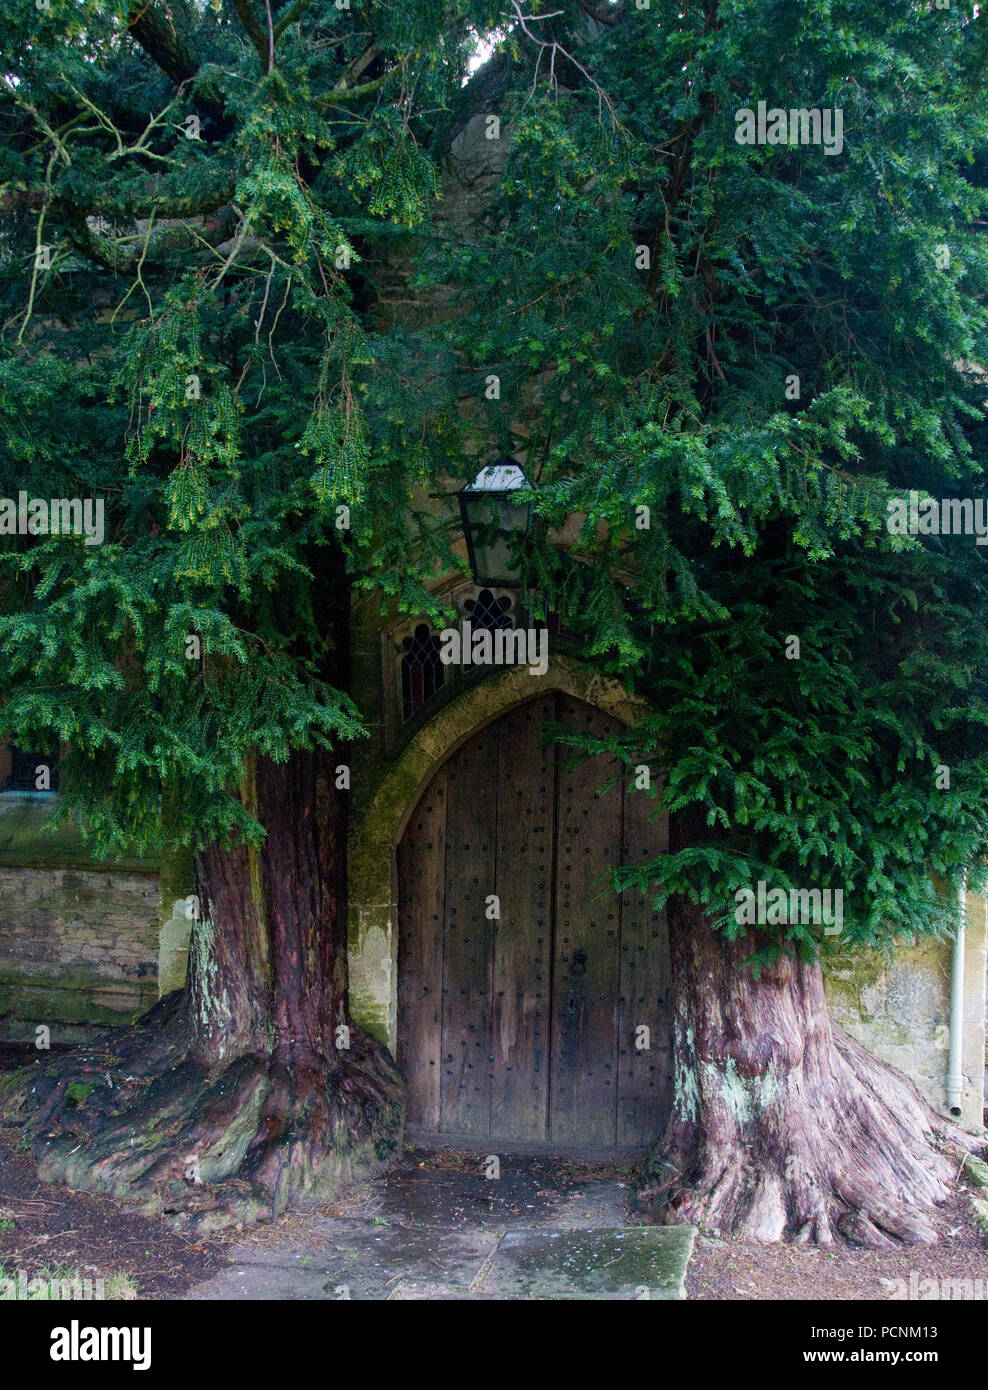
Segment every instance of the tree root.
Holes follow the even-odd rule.
[[[831,1023],[832,1042],[824,1049],[809,1048],[797,1064],[773,1073],[772,1062],[755,1078],[729,1077],[700,1062],[693,1106],[680,1102],[658,1147],[650,1154],[637,1208],[647,1220],[663,1223],[690,1222],[719,1234],[739,1235],[764,1244],[788,1240],[828,1247],[838,1236],[857,1247],[882,1248],[934,1243],[940,1235],[934,1209],[947,1198],[964,1152],[980,1149],[983,1142],[955,1128],[932,1110],[907,1078],[869,1053],[861,1045]]]
[[[101,1191],[148,1214],[170,1215],[176,1225],[202,1232],[279,1215],[285,1208],[317,1207],[336,1196],[348,1183],[381,1172],[399,1152],[404,1118],[401,1078],[387,1053],[374,1039],[351,1026],[349,1049],[322,1055],[308,1049],[286,1055],[245,1054],[209,1069],[188,1054],[176,1001],[164,1000],[133,1029],[67,1053],[43,1069],[27,1069],[7,1090],[2,1112],[22,1123],[41,1178],[79,1190]]]

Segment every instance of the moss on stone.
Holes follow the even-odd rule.
[[[0,1075],[0,1103],[19,1090],[29,1079],[33,1069],[25,1066],[5,1075]]]
[[[15,977],[0,979],[0,1014],[9,1014],[27,1028],[35,1022],[54,1024],[88,1024],[106,1027],[131,1022],[152,1005],[158,996],[154,982],[124,982],[68,969],[59,973],[57,986],[47,980],[42,984],[35,983],[31,978]],[[97,1000],[97,996],[119,996],[119,1007]]]
[[[55,807],[55,797],[10,795],[4,798],[0,810],[0,866],[26,867],[73,866],[110,870],[126,869],[154,873],[157,867],[157,856],[139,855],[132,851],[111,859],[95,860],[91,848],[84,843],[78,825],[69,820],[54,830],[48,829]]]

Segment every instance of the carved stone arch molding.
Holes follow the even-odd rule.
[[[553,654],[545,676],[531,676],[526,667],[503,667],[441,708],[429,722],[419,730],[381,776],[373,792],[352,816],[349,835],[349,929],[350,1009],[352,1018],[394,1050],[397,1031],[397,926],[396,851],[409,818],[437,769],[473,734],[512,709],[537,696],[557,691],[584,701],[628,726],[636,724],[647,708],[645,702],[628,694],[621,684],[572,659]]]

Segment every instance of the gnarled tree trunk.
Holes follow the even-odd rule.
[[[752,938],[731,942],[711,927],[701,910],[679,898],[670,903],[669,928],[675,1011],[675,1100],[666,1132],[649,1157],[640,1204],[660,1222],[694,1222],[706,1228],[772,1243],[784,1238],[830,1244],[836,1233],[857,1244],[883,1248],[899,1242],[930,1243],[938,1238],[934,1207],[945,1199],[957,1164],[934,1146],[946,1139],[966,1149],[977,1145],[935,1114],[908,1079],[869,1053],[828,1019],[820,965],[780,957],[756,979],[741,963],[755,950]]]
[[[74,1050],[13,1098],[20,1106],[42,1178],[82,1189],[100,1189],[150,1210],[191,1214],[200,1230],[329,1199],[347,1180],[379,1170],[397,1153],[403,1120],[402,1082],[386,1050],[347,1020],[344,820],[329,753],[295,753],[286,765],[258,759],[243,794],[268,834],[261,848],[209,849],[197,862],[196,887],[201,912],[193,927],[187,988],[163,1001],[125,1034]]]
[[[250,760],[240,799],[266,832],[261,846],[208,847],[196,861],[194,892],[200,907],[193,923],[186,988],[165,998],[132,1028],[67,1054],[15,1083],[4,1109],[18,1108],[43,1179],[106,1192],[151,1212],[172,1212],[204,1229],[326,1201],[349,1180],[381,1170],[399,1151],[404,1117],[403,1083],[387,1050],[348,1021],[346,941],[346,792],[337,789],[332,751],[295,751],[284,764],[259,757]],[[341,551],[316,548],[308,556],[317,583],[312,595],[323,643],[322,675],[342,690],[348,685],[350,592]],[[294,629],[296,599],[288,587],[269,596],[286,632]]]

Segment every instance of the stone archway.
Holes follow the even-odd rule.
[[[349,837],[349,924],[350,1008],[352,1019],[394,1050],[397,1036],[397,926],[396,851],[406,825],[420,797],[440,766],[466,741],[486,725],[535,696],[555,691],[576,697],[629,726],[635,725],[647,706],[627,692],[621,684],[569,658],[551,655],[546,675],[533,678],[523,666],[503,667],[444,706],[409,742],[352,814]]]

